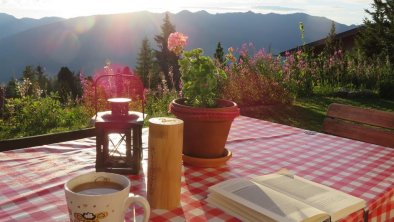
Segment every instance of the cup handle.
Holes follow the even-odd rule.
[[[126,199],[125,204],[125,212],[127,211],[130,206],[130,205],[134,204],[138,204],[144,208],[143,222],[147,222],[149,221],[150,213],[150,206],[147,200],[141,196],[137,195],[129,194],[129,197]]]

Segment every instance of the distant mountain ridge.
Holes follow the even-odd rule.
[[[26,30],[44,25],[56,22],[65,20],[65,19],[57,17],[46,17],[41,19],[37,19],[27,18],[18,19],[13,16],[4,13],[0,13],[0,41],[2,40],[1,39],[12,35]]]
[[[26,65],[41,65],[46,69],[46,73],[55,75],[63,65],[74,71],[81,71],[86,75],[90,75],[103,66],[106,59],[110,59],[114,63],[118,63],[135,67],[136,60],[144,37],[149,37],[151,48],[157,48],[153,38],[160,33],[165,13],[153,13],[144,11],[131,13],[108,15],[99,15],[64,19],[53,17],[36,20],[32,19],[17,19],[9,15],[0,13],[0,27],[2,31],[0,35],[0,82],[7,82],[12,76],[19,78]],[[213,55],[216,45],[220,41],[224,49],[230,47],[239,48],[244,43],[252,42],[257,49],[264,48],[274,53],[289,49],[302,44],[299,28],[299,22],[304,22],[306,43],[326,37],[331,27],[331,20],[301,13],[281,15],[277,14],[260,14],[251,12],[239,13],[210,14],[204,11],[194,12],[182,11],[176,14],[170,14],[171,22],[176,26],[176,30],[189,36],[189,41],[187,49],[198,47],[203,48],[206,55]],[[336,23],[337,34],[355,27]]]

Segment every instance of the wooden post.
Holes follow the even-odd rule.
[[[149,122],[148,157],[148,165],[147,198],[150,204],[153,209],[165,209],[170,210],[175,208],[180,205],[182,162],[183,132],[183,121],[175,118],[161,117],[157,118],[151,118]]]

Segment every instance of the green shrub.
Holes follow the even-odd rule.
[[[163,93],[159,91],[150,91],[146,96],[146,103],[145,110],[148,116],[148,118],[146,119],[157,117],[171,116],[171,115],[168,111],[169,104],[170,104],[172,100],[178,98],[178,94],[174,91],[170,91]]]
[[[4,118],[2,121],[2,132],[0,135],[0,139],[5,139],[38,135],[67,130],[71,130],[80,129],[88,126],[90,118],[82,105],[76,105],[63,107],[56,95],[52,94],[51,96],[40,98],[41,97],[36,98],[29,96],[21,98],[17,98],[7,99],[5,109]]]
[[[394,100],[394,80],[384,80],[386,81],[381,81],[379,85],[379,95],[381,98]]]
[[[288,86],[290,86],[287,76],[283,75],[282,65],[279,57],[274,57],[270,54],[265,53],[263,49],[256,52],[251,44],[248,47],[245,43],[239,53],[240,55],[238,61],[230,58],[234,58],[231,49],[227,55],[233,62],[225,68],[228,78],[221,83],[221,97],[235,102],[240,106],[251,106],[272,104],[291,103],[293,96]],[[252,50],[251,53],[248,51]]]
[[[315,93],[322,94],[323,92],[332,93],[350,92],[351,96],[356,95],[361,95],[368,94],[379,91],[386,92],[385,86],[389,84],[385,82],[394,78],[392,75],[393,71],[393,67],[388,60],[383,60],[379,58],[370,59],[355,51],[348,51],[344,52],[340,49],[336,49],[331,53],[324,51],[317,55],[309,51],[301,49],[295,52],[287,52],[284,58],[283,67],[283,72],[289,80],[284,82],[286,88],[292,92],[297,96],[306,96]]]

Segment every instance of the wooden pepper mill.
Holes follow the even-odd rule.
[[[176,118],[160,117],[158,118],[152,118],[149,120],[148,159],[148,165],[147,198],[151,207],[154,209],[165,209],[170,210],[180,206],[181,183],[182,167],[183,128],[183,121]]]

